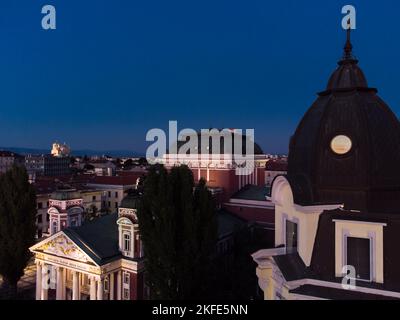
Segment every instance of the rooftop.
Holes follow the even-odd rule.
[[[387,296],[350,290],[341,289],[307,284],[299,287],[290,291],[290,293],[297,294],[325,299],[334,300],[399,300],[398,298]]]
[[[232,214],[228,211],[224,209],[222,209],[217,212],[218,232],[218,238],[220,239],[233,233],[239,228],[243,227],[246,223],[245,221]]]
[[[231,198],[234,199],[248,200],[263,201],[267,201],[266,197],[269,193],[270,188],[265,186],[263,187],[252,185],[246,185],[241,189],[234,194]]]
[[[85,222],[82,226],[78,227],[64,229],[64,233],[68,235],[75,243],[99,265],[103,264],[119,257],[121,254],[118,247],[118,226],[116,222],[118,217],[117,213],[100,217],[91,221]]]
[[[266,164],[265,169],[268,171],[282,171],[286,172],[287,170],[288,165],[287,161],[281,160],[269,160]]]

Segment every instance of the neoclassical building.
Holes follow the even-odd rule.
[[[253,257],[258,266],[256,272],[265,299],[400,299],[400,254],[397,248],[400,238],[400,125],[397,117],[377,94],[377,90],[368,86],[366,78],[352,52],[349,29],[343,57],[328,82],[327,89],[320,93],[299,124],[290,142],[287,174],[276,177],[272,186],[271,199],[275,206],[275,248],[256,252]]]
[[[37,267],[36,292],[36,300],[54,299],[61,300],[129,300],[144,299],[146,295],[144,283],[144,265],[142,243],[140,237],[136,213],[137,193],[131,192],[123,200],[117,214],[111,214],[86,222],[82,223],[82,199],[77,198],[77,193],[72,190],[66,190],[55,194],[50,201],[49,213],[50,217],[50,237],[36,244],[30,249],[34,254]]]

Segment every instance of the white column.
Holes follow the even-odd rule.
[[[122,278],[121,271],[118,271],[117,276],[117,300],[121,300],[121,286],[122,288],[121,284]]]
[[[101,279],[98,279],[97,284],[97,300],[103,300],[103,279],[99,278]]]
[[[56,296],[56,300],[63,300],[63,290],[64,286],[63,283],[63,277],[64,269],[60,267],[58,267],[57,270],[57,279]]]
[[[63,277],[63,283],[62,298],[63,300],[67,300],[66,291],[67,275],[67,271],[69,270],[65,269],[64,268]]]
[[[41,300],[42,284],[42,266],[40,262],[36,262],[37,271],[36,272],[36,300]]]
[[[115,292],[114,285],[114,273],[113,271],[110,275],[109,287],[110,297],[109,295],[110,299],[110,300],[114,300],[114,290]]]
[[[48,267],[44,264],[42,268],[42,277],[41,296],[41,300],[48,300],[48,289],[50,278],[48,271]],[[44,280],[46,281],[43,281]]]
[[[82,300],[81,299],[82,283],[84,274],[80,273],[78,273],[79,277],[78,275],[78,300]]]
[[[96,281],[95,277],[90,277],[90,300],[96,300]]]
[[[74,271],[73,272],[73,289],[72,300],[78,300],[79,298],[79,279],[78,272]]]

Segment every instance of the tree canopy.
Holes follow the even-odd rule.
[[[203,179],[195,186],[192,172],[187,166],[174,167],[168,172],[162,165],[156,165],[151,167],[143,184],[143,194],[138,209],[138,216],[141,236],[143,241],[146,267],[146,279],[153,299],[192,299],[205,297],[210,285],[210,271],[212,267],[212,259],[217,239],[217,225],[214,200]]]
[[[28,248],[34,244],[36,229],[35,221],[36,219],[36,197],[34,188],[28,181],[28,176],[24,167],[15,166],[4,174],[0,176],[0,273],[3,277],[6,284],[15,290],[17,283],[23,274],[31,255]]]

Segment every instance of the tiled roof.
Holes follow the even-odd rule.
[[[217,212],[218,234],[218,238],[220,239],[235,232],[236,229],[239,228],[243,227],[246,223],[245,221],[232,214],[228,211],[224,209],[222,209]]]
[[[89,184],[93,184],[114,185],[135,185],[136,183],[137,177],[133,175],[131,176],[95,176],[91,178],[91,179],[86,182]]]
[[[232,199],[251,200],[262,201],[266,201],[266,197],[269,193],[269,187],[264,187],[252,185],[247,185],[241,189],[237,192],[231,197]]]
[[[92,220],[94,221],[85,222],[82,226],[64,229],[63,232],[69,236],[75,243],[98,264],[101,265],[121,256],[118,245],[118,226],[116,222],[118,217],[118,214],[111,214]]]
[[[284,277],[287,281],[292,281],[312,277],[308,269],[297,252],[295,253],[282,255],[274,257],[274,260],[278,266]]]
[[[266,164],[265,170],[268,171],[282,171],[286,172],[287,170],[288,164],[286,161],[280,160],[269,160]]]
[[[312,297],[316,297],[324,299],[337,300],[399,300],[399,298],[392,297],[369,293],[362,292],[351,290],[340,289],[336,288],[326,287],[314,285],[304,285],[290,291],[290,293],[303,295]]]

